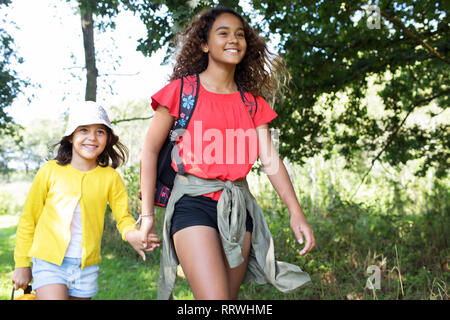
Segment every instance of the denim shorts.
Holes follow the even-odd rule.
[[[171,224],[170,236],[172,237],[176,232],[188,227],[193,226],[202,225],[211,227],[215,229],[219,232],[217,220],[217,201],[205,196],[199,196],[193,197],[184,195],[177,203],[176,202]],[[247,211],[246,222],[246,231],[253,232],[253,221],[249,213]]]
[[[61,266],[36,258],[32,258],[32,271],[33,281],[32,288],[35,290],[46,285],[59,284],[63,284],[67,286],[69,296],[84,298],[89,298],[97,294],[98,290],[98,284],[97,282],[99,266],[97,265],[88,266],[81,270],[81,258],[71,258],[65,257]]]

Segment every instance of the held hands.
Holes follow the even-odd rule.
[[[12,280],[14,284],[14,289],[16,290],[20,288],[24,290],[26,289],[30,282],[31,282],[32,278],[31,268],[29,267],[19,267],[21,268],[16,268],[13,273]]]
[[[315,240],[312,228],[310,226],[307,222],[305,216],[297,214],[295,215],[291,215],[290,222],[291,227],[299,244],[303,244],[305,238],[306,242],[304,247],[299,253],[300,255],[304,255],[311,251],[315,246]]]
[[[153,250],[159,246],[160,240],[157,234],[142,231],[142,224],[141,226],[141,230],[132,230],[128,232],[125,236],[126,239],[130,244],[133,248],[142,258],[145,262],[146,258],[144,251],[148,252]]]

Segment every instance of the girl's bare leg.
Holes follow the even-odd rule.
[[[237,299],[240,287],[244,278],[248,262],[248,257],[251,246],[251,233],[246,231],[243,252],[244,262],[240,265],[232,269],[229,267],[218,232],[213,228],[205,226],[193,226],[181,230],[174,234],[173,238],[176,252],[184,273],[190,285],[196,299]]]
[[[222,252],[222,246],[219,234],[215,229],[207,226],[193,226],[180,230],[173,235],[174,245],[177,256],[192,290],[195,299],[229,299],[229,287],[227,270]]]
[[[66,285],[60,284],[51,284],[53,285],[49,285],[41,287],[37,289],[36,290],[36,299],[39,300],[67,300],[68,298],[68,290]]]

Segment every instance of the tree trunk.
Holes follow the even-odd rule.
[[[91,11],[88,9],[81,9],[80,11],[82,28],[83,36],[84,49],[85,53],[86,73],[87,77],[85,99],[87,101],[96,101],[97,82],[98,72],[96,65],[95,55],[94,36],[93,16]]]

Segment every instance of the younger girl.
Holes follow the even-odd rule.
[[[152,96],[152,107],[156,112],[147,133],[142,153],[141,165],[142,173],[141,185],[143,214],[153,213],[157,156],[174,122],[187,116],[179,113],[181,78],[187,76],[185,86],[199,78],[199,89],[195,108],[188,125],[177,146],[186,174],[176,176],[174,187],[166,209],[163,233],[163,243],[158,293],[159,299],[169,299],[174,286],[177,267],[180,263],[196,299],[236,299],[242,281],[269,282],[284,292],[299,288],[310,281],[309,276],[296,265],[275,261],[273,242],[262,211],[249,191],[245,178],[258,156],[272,184],[289,210],[291,227],[301,245],[305,236],[306,242],[301,254],[305,254],[313,248],[315,243],[313,232],[304,216],[285,168],[274,148],[268,128],[268,123],[277,116],[262,96],[273,89],[269,72],[275,66],[270,61],[265,43],[240,15],[228,8],[214,8],[203,13],[181,34],[183,43],[178,55],[170,83]],[[243,102],[244,91],[252,94],[246,96],[253,105],[250,109]],[[153,217],[143,223],[143,228],[153,229]],[[185,98],[182,103],[192,103],[196,100]],[[173,168],[178,172],[177,166],[172,162]]]
[[[152,250],[157,246],[158,238],[154,235],[149,236],[136,230],[134,218],[129,213],[127,193],[119,173],[115,170],[121,163],[126,161],[128,150],[114,133],[105,110],[94,102],[90,101],[71,107],[68,125],[64,136],[58,144],[59,148],[56,158],[44,164],[37,172],[26,201],[18,225],[14,255],[15,267],[12,280],[16,288],[25,288],[33,277],[33,288],[36,292],[37,299],[87,299],[97,294],[97,279],[100,250],[106,206],[109,203],[122,236],[145,260],[143,241],[149,241],[152,245],[146,250]]]

